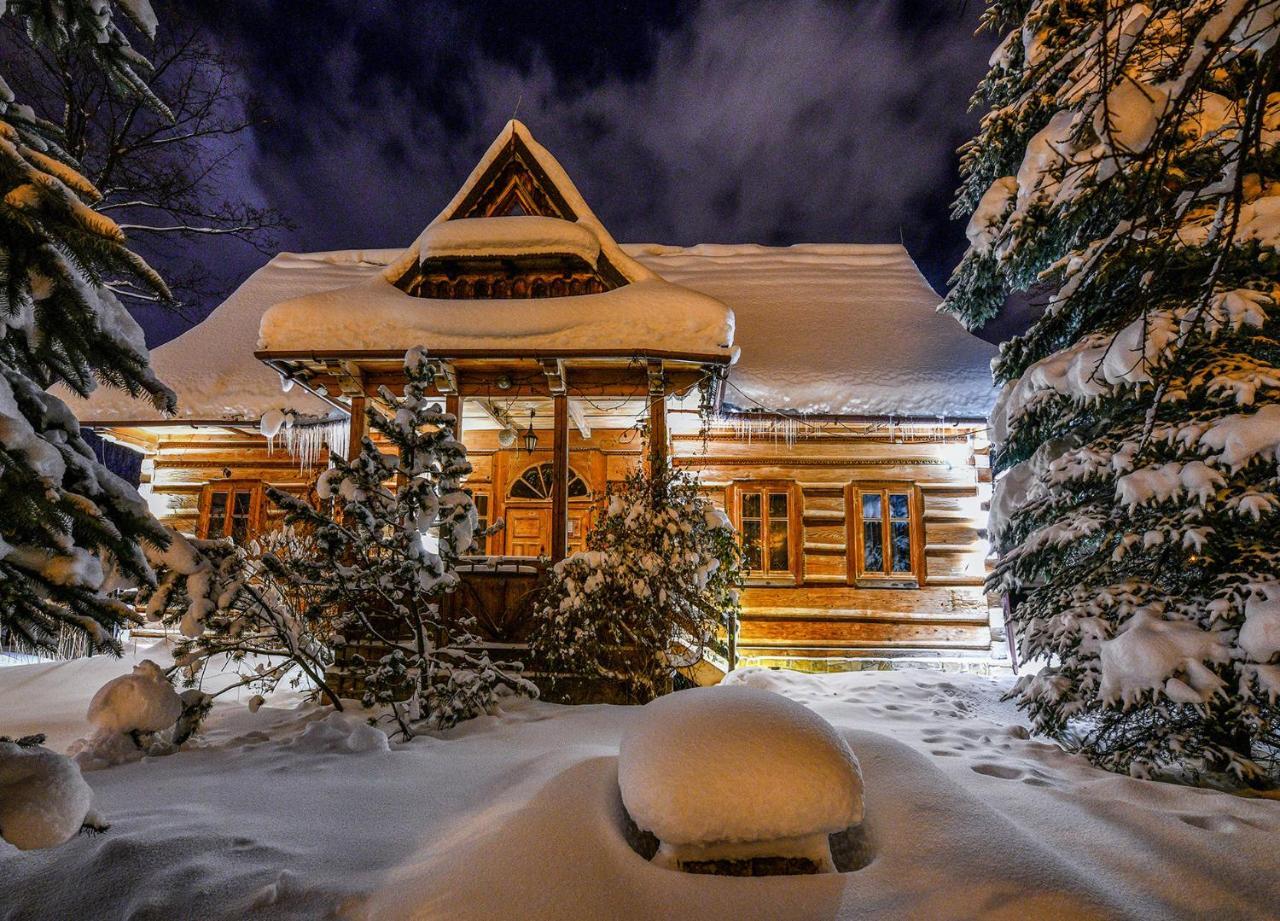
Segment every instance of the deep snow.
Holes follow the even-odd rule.
[[[0,918],[460,918],[1102,918],[1259,918],[1280,905],[1280,802],[1136,780],[1099,771],[1052,745],[1028,739],[1017,711],[998,699],[1008,681],[927,671],[867,672],[818,677],[747,669],[736,681],[777,691],[814,709],[838,728],[861,762],[874,861],[854,874],[744,879],[684,875],[647,863],[624,840],[617,776],[618,743],[640,709],[514,701],[502,713],[404,744],[388,744],[360,722],[279,693],[251,714],[248,697],[216,706],[205,733],[181,752],[86,774],[111,830],[46,851],[21,852],[0,843]],[[89,730],[84,714],[94,690],[144,657],[162,661],[164,650],[141,645],[123,661],[96,659],[0,668],[0,735],[47,731],[51,749],[61,750]]]

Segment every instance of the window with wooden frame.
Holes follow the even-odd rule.
[[[800,558],[799,512],[795,484],[787,481],[760,482],[742,481],[730,485],[726,497],[730,516],[738,531],[746,552],[745,564],[749,579],[796,579]]]
[[[482,491],[473,491],[470,487],[463,490],[471,496],[477,515],[476,536],[467,552],[471,554],[483,555],[488,553],[488,536],[483,533],[489,527],[490,519],[490,496],[488,492]]]
[[[848,528],[849,569],[852,579],[860,583],[920,583],[923,566],[923,535],[920,494],[917,487],[908,483],[856,483],[847,487],[846,504]]]
[[[229,536],[239,544],[256,535],[261,528],[261,521],[263,494],[262,483],[255,481],[224,481],[204,485],[201,496],[198,537],[215,539]]]

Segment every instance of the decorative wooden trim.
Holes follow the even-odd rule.
[[[674,458],[674,462],[682,466],[769,466],[834,467],[851,468],[885,466],[948,466],[948,461],[934,457],[912,456],[876,458],[860,458],[789,455],[682,455]]]
[[[926,574],[922,493],[919,485],[910,481],[889,480],[885,481],[853,481],[845,487],[847,550],[847,584],[867,588],[877,587],[909,589],[925,586]],[[909,496],[909,534],[912,569],[908,572],[889,574],[863,572],[862,565],[864,554],[860,492],[907,492]],[[882,544],[887,555],[891,544],[891,518],[886,497],[882,505]]]

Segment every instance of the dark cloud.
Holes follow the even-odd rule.
[[[248,194],[262,196],[298,222],[291,249],[405,246],[451,196],[492,138],[514,111],[561,161],[613,235],[624,241],[788,243],[810,241],[905,242],[938,287],[962,251],[963,236],[946,216],[956,180],[954,150],[976,127],[966,104],[993,44],[989,36],[973,37],[978,12],[955,0],[808,0],[635,4],[492,4],[311,2],[300,8],[260,0],[221,10],[210,25],[243,61],[252,93],[275,117],[246,150],[238,174]],[[244,277],[255,259],[226,259],[228,279]]]

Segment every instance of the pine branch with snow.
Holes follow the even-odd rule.
[[[645,702],[661,693],[677,667],[693,665],[736,624],[744,570],[742,550],[728,518],[702,492],[694,476],[664,466],[651,475],[641,470],[633,471],[619,488],[611,488],[605,507],[587,537],[587,549],[557,563],[537,603],[537,626],[530,643],[536,660],[552,674],[587,675],[614,681],[632,701]]]
[[[986,23],[1004,34],[976,100],[988,108],[978,136],[963,149],[958,214],[969,214],[969,247],[944,306],[972,328],[983,325],[1013,291],[1049,291],[1047,309],[1025,334],[1003,344],[993,371],[1003,390],[991,417],[997,477],[989,533],[1001,557],[989,587],[1026,595],[1013,616],[1021,654],[1048,664],[1019,684],[1020,699],[1040,729],[1062,739],[1078,737],[1096,763],[1137,774],[1225,771],[1258,783],[1280,749],[1280,653],[1271,598],[1280,597],[1280,557],[1273,543],[1280,503],[1280,309],[1280,50],[1280,0],[1159,0],[1142,4],[992,0]]]
[[[89,207],[99,194],[63,149],[56,129],[15,99],[0,76],[0,509],[0,635],[38,649],[51,649],[64,625],[84,633],[94,649],[113,650],[115,630],[130,618],[130,610],[107,594],[110,587],[155,582],[146,552],[165,548],[170,538],[134,490],[96,461],[69,409],[47,389],[59,383],[84,396],[100,383],[143,396],[171,410],[174,396],[152,373],[142,332],[105,283],[106,277],[123,277],[163,299],[169,295],[161,278],[130,250],[118,225]],[[57,51],[83,49],[110,77],[116,88],[144,100],[162,114],[167,111],[146,85],[147,60],[132,49],[113,16],[120,9],[144,29],[155,27],[146,0],[115,4],[86,0],[58,3],[13,0],[0,10],[27,31],[34,41]]]

